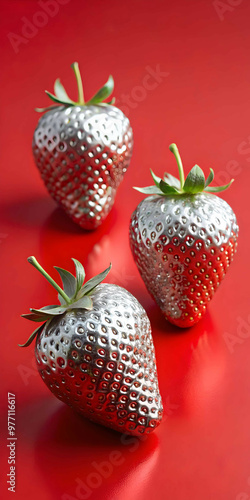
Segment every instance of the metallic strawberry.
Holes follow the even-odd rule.
[[[50,278],[37,262],[35,257],[28,259],[48,280],[58,290],[62,306],[50,306],[37,310],[31,309],[31,314],[23,316],[34,321],[46,321],[32,335],[24,346],[29,345],[36,337],[36,346],[35,350],[38,370],[45,383],[55,396],[86,417],[96,422],[124,433],[138,435],[152,432],[160,423],[163,411],[156,370],[155,355],[150,323],[146,313],[135,297],[126,290],[116,285],[101,282],[109,272],[111,266],[99,275],[83,284],[85,273],[80,263],[74,259],[76,267],[76,278],[67,271],[57,268],[64,285],[64,291]]]
[[[188,327],[198,322],[205,312],[208,304],[225,275],[232,260],[237,247],[238,228],[235,214],[231,208],[225,201],[211,193],[221,191],[229,187],[232,181],[228,185],[219,187],[210,187],[214,174],[212,168],[206,182],[202,170],[196,165],[190,172],[185,181],[181,160],[176,145],[172,144],[169,149],[175,154],[179,169],[180,181],[171,175],[166,173],[164,181],[151,172],[155,185],[147,188],[135,188],[144,193],[153,195],[144,199],[138,206],[132,215],[130,226],[130,243],[132,252],[139,271],[149,292],[158,304],[167,320],[180,327]]]
[[[45,92],[56,103],[48,108],[36,109],[41,112],[46,111],[39,121],[33,137],[33,153],[35,161],[45,184],[51,196],[75,222],[85,229],[96,229],[107,216],[113,206],[117,189],[129,165],[133,147],[133,133],[128,119],[121,110],[112,105],[114,99],[110,103],[102,102],[112,94],[114,83],[111,75],[103,88],[91,99],[85,104],[83,94],[82,83],[78,65],[74,62],[73,67],[77,80],[79,96],[78,102],[73,102],[68,96],[59,79],[54,83],[55,95]]]

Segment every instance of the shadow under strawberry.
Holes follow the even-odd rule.
[[[40,255],[46,267],[52,267],[55,259],[55,255],[60,258],[60,264],[63,264],[68,261],[68,258],[72,253],[86,264],[87,259],[93,248],[106,234],[110,232],[115,225],[116,221],[116,212],[115,207],[111,213],[99,228],[94,231],[88,231],[84,230],[75,224],[60,208],[56,208],[45,221],[40,232],[40,247],[41,251]],[[108,263],[110,262],[111,256],[109,256]],[[107,263],[102,261],[102,265]]]
[[[92,234],[93,230],[87,230],[80,227],[67,216],[62,208],[57,207],[50,215],[46,223],[51,230],[59,231],[65,233],[75,233],[84,235],[85,234]],[[110,226],[116,224],[117,220],[117,214],[114,206],[112,210],[100,227],[95,230],[98,234],[105,232]]]
[[[206,310],[205,316],[200,320],[200,324],[197,324],[191,327],[183,328],[181,329],[177,326],[167,321],[164,316],[160,313],[159,308],[156,304],[152,302],[152,304],[147,309],[148,315],[150,319],[152,325],[156,327],[158,332],[163,332],[165,335],[172,334],[179,336],[188,335],[188,333],[191,333],[193,338],[197,337],[197,341],[200,336],[204,334],[204,325],[207,330],[208,324],[211,331],[214,330],[212,318],[210,312]]]
[[[39,257],[44,262],[46,267],[51,268],[55,260],[55,255],[60,258],[60,265],[66,265],[69,256],[73,252],[77,259],[81,260],[89,274],[94,274],[100,271],[112,261],[111,282],[127,288],[133,294],[133,284],[136,280],[140,282],[138,272],[133,262],[129,246],[127,232],[127,218],[114,206],[111,212],[103,223],[94,231],[85,231],[75,224],[60,208],[56,208],[49,216],[44,223],[41,229],[40,236],[40,246],[41,252]],[[131,265],[133,265],[134,271],[131,270]]]
[[[15,199],[14,201],[4,202],[0,204],[0,209],[1,213],[4,213],[5,220],[13,226],[11,227],[16,227],[15,226],[27,228],[28,227],[37,228],[44,223],[53,210],[55,206],[55,202],[47,196],[41,196],[43,195],[34,197]]]
[[[119,433],[89,421],[63,405],[44,422],[43,426],[39,431],[37,440],[35,444],[35,460],[51,494],[56,499],[65,498],[61,495],[69,495],[72,500],[76,498],[110,499],[115,492],[115,498],[119,498],[121,494],[124,499],[126,494],[131,498],[131,485],[136,483],[139,471],[142,478],[140,482],[140,488],[147,490],[148,470],[152,473],[157,464],[159,451],[157,434],[153,434],[142,438],[122,435]],[[85,492],[90,492],[88,496],[83,496]],[[112,462],[112,456],[118,460]]]
[[[165,417],[170,415],[184,419],[188,414],[191,418],[196,416],[197,412],[204,412],[209,408],[211,399],[218,390],[223,390],[223,380],[225,368],[225,351],[222,336],[209,310],[200,321],[191,328],[181,329],[167,322],[155,304],[146,309],[151,323],[155,347],[160,390],[162,395]]]

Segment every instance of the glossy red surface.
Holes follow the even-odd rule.
[[[15,393],[17,409],[16,498],[43,500],[105,499],[250,500],[249,431],[250,398],[249,393],[250,366],[249,261],[248,185],[250,181],[249,108],[250,103],[249,28],[250,3],[246,0],[202,1],[108,1],[58,0],[52,14],[40,14],[47,1],[1,1],[2,92],[1,97],[1,219],[0,234],[2,304],[1,383],[1,499],[9,498],[6,480],[9,467],[7,447],[7,392]],[[21,349],[16,344],[26,340],[34,326],[18,316],[32,307],[55,301],[53,290],[25,260],[32,254],[50,271],[54,265],[68,268],[71,255],[82,261],[89,276],[102,270],[111,260],[114,266],[108,280],[125,287],[134,294],[146,309],[152,323],[165,416],[163,423],[145,442],[133,438],[121,439],[120,435],[85,420],[55,399],[45,386],[34,368],[34,348]],[[149,167],[153,167],[156,173],[175,172],[175,162],[167,147],[173,140],[180,146],[186,171],[196,162],[208,173],[210,166],[216,170],[218,183],[226,183],[232,175],[236,180],[231,189],[221,195],[237,213],[240,229],[239,248],[229,272],[200,323],[188,330],[180,330],[166,322],[147,292],[132,259],[128,242],[128,227],[130,215],[142,197],[130,188],[134,185],[147,185],[150,181]],[[75,60],[80,61],[87,97],[102,84],[110,73],[115,77],[117,102],[128,115],[134,129],[135,145],[132,161],[119,192],[114,209],[102,227],[91,233],[85,233],[70,221],[48,196],[34,165],[31,152],[32,135],[38,118],[32,108],[47,104],[43,89],[52,89],[55,78],[60,76],[69,91],[75,92],[70,65]],[[33,20],[40,28],[28,25]]]

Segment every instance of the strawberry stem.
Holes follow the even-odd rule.
[[[65,301],[68,305],[71,304],[71,300],[70,299],[62,289],[51,277],[42,267],[38,262],[34,256],[32,256],[27,259],[29,263],[33,265],[47,280],[55,289]]]
[[[181,158],[176,144],[172,143],[169,147],[170,151],[174,154],[177,164],[179,172],[181,188],[182,191],[184,184],[185,180],[183,166]]]
[[[84,97],[83,86],[80,72],[78,63],[76,62],[75,61],[72,65],[72,67],[76,77],[78,90],[78,103],[79,105],[83,105],[85,101],[84,102]]]

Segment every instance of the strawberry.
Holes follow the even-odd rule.
[[[238,228],[234,212],[226,202],[213,194],[227,189],[233,181],[226,185],[218,187],[209,187],[215,175],[212,168],[206,181],[203,171],[198,165],[194,166],[185,179],[182,163],[176,144],[170,144],[170,150],[175,156],[178,165],[180,180],[166,173],[163,180],[151,171],[155,186],[134,189],[151,196],[144,199],[137,207],[132,215],[130,226],[130,244],[135,262],[149,292],[161,309],[167,320],[180,327],[189,327],[199,321],[204,314],[208,304],[225,275],[232,260],[237,246]]]
[[[155,359],[155,353],[149,320],[145,311],[136,298],[123,288],[117,285],[101,282],[107,275],[111,267],[83,284],[85,276],[84,268],[77,260],[73,259],[76,269],[76,277],[66,270],[56,267],[63,284],[63,289],[47,274],[33,256],[27,260],[48,280],[57,291],[61,305],[55,305],[34,309],[23,317],[43,324],[37,328],[22,347],[28,346],[36,338],[35,352],[38,370],[45,383],[55,396],[89,419],[121,432],[136,435],[153,431],[159,424],[162,418],[162,403],[159,391]]]
[[[107,216],[113,205],[117,189],[129,165],[132,153],[133,143],[133,133],[128,118],[116,107],[112,105],[114,99],[108,103],[102,102],[113,92],[114,82],[111,75],[103,87],[88,101],[84,102],[82,82],[78,65],[75,61],[72,66],[77,80],[78,90],[78,101],[74,102],[68,96],[59,79],[55,80],[54,89],[55,95],[45,91],[55,104],[47,108],[36,108],[37,112],[46,112],[40,119],[34,133],[32,148],[35,161],[45,184],[51,196],[75,222],[85,229],[94,229],[100,225]]]

